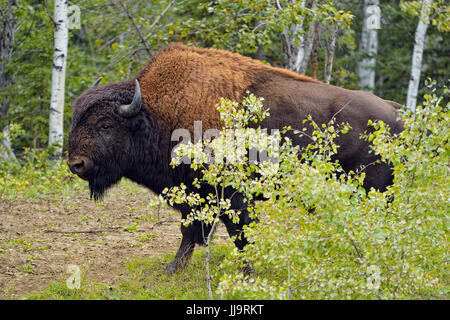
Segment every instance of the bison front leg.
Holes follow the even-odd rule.
[[[164,271],[165,273],[172,274],[185,267],[189,261],[192,256],[193,251],[195,246],[195,243],[191,241],[191,239],[186,238],[188,237],[183,236],[182,241],[180,247],[177,252],[174,259],[168,264]]]
[[[202,244],[203,242],[201,236],[201,225],[197,222],[195,222],[187,227],[181,225],[182,240],[179,248],[176,254],[174,259],[168,264],[164,271],[165,273],[172,274],[184,268],[189,262],[192,256],[194,250],[195,244]]]

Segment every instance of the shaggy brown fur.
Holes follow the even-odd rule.
[[[172,44],[162,50],[140,71],[136,78],[139,80],[146,104],[157,117],[159,125],[170,129],[181,128],[191,129],[195,120],[202,120],[204,129],[215,128],[221,128],[216,105],[220,97],[224,97],[237,101],[241,101],[246,91],[256,84],[261,84],[276,77],[315,83],[321,83],[317,80],[283,69],[271,67],[259,61],[238,54],[223,50],[189,47],[182,44]]]
[[[289,125],[298,129],[302,129],[302,120],[309,115],[319,124],[326,123],[334,117],[337,123],[348,122],[352,129],[336,141],[340,146],[337,157],[345,171],[356,170],[366,165],[365,189],[373,187],[383,190],[392,182],[391,170],[387,164],[374,164],[379,158],[369,152],[369,144],[359,138],[366,129],[368,120],[382,120],[391,126],[391,132],[396,133],[402,131],[402,123],[396,120],[399,105],[365,92],[349,90],[326,84],[319,81],[284,69],[274,68],[252,59],[223,50],[194,48],[179,44],[173,44],[160,51],[136,76],[140,84],[144,105],[134,117],[122,117],[118,111],[120,105],[130,104],[133,99],[135,87],[135,79],[89,89],[74,102],[72,127],[69,136],[69,167],[84,179],[88,180],[94,199],[101,197],[105,190],[124,177],[146,186],[158,194],[165,187],[177,185],[182,182],[190,188],[195,175],[186,165],[173,169],[169,167],[171,149],[177,142],[170,142],[172,131],[179,128],[193,130],[194,121],[201,120],[203,130],[222,127],[216,105],[222,96],[240,102],[248,91],[265,98],[264,103],[270,110],[270,116],[262,122],[263,127],[279,129]],[[205,226],[195,223],[187,228],[181,227],[183,239],[175,258],[165,271],[173,272],[184,266],[191,255],[195,244],[202,244]],[[235,224],[226,217],[222,218],[231,236],[239,234],[249,219],[242,197],[238,194],[232,198],[232,207],[242,211],[239,224]],[[291,137],[297,145],[304,146],[309,143],[308,138]],[[240,250],[247,243],[244,237],[234,240]],[[184,218],[190,211],[190,207],[178,206]],[[206,186],[199,191],[203,197],[212,191]]]

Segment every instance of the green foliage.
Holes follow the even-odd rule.
[[[412,53],[414,45],[414,37],[420,13],[420,7],[414,12],[405,8],[413,6],[417,1],[388,1],[380,4],[382,16],[382,25],[378,33],[378,54],[376,58],[376,89],[374,93],[384,98],[401,103],[405,103],[411,68]],[[419,90],[418,97],[422,97],[425,93],[424,80],[429,77],[436,80],[439,88],[443,88],[447,84],[450,67],[448,63],[448,57],[450,34],[445,28],[439,28],[432,25],[427,29],[427,39],[423,54],[423,66],[421,76],[422,80]],[[449,10],[442,6],[442,1],[433,1],[433,6],[441,6],[440,10],[434,11],[433,16],[437,18],[436,14],[443,15]],[[443,95],[443,91],[438,94]],[[423,101],[418,101],[419,105]]]
[[[67,64],[64,128],[66,142],[71,119],[73,101],[99,77],[103,75],[102,83],[116,82],[132,76],[164,45],[178,41],[193,45],[227,49],[260,59],[275,66],[285,66],[285,36],[298,40],[307,36],[312,25],[316,22],[320,24],[317,52],[317,78],[323,79],[329,41],[334,27],[339,26],[337,38],[332,80],[333,84],[358,90],[357,62],[362,58],[357,46],[362,23],[362,10],[360,2],[318,1],[315,7],[307,0],[308,8],[301,8],[300,2],[260,0],[256,1],[242,0],[238,1],[220,0],[210,1],[188,0],[174,3],[166,13],[160,15],[172,0],[143,1],[127,0],[126,5],[136,24],[144,36],[151,52],[147,52],[132,23],[118,2],[74,0],[70,3],[81,5],[81,30],[70,30],[69,49]],[[7,73],[12,75],[13,85],[5,92],[0,92],[0,101],[7,97],[12,107],[6,118],[0,119],[0,127],[9,122],[21,124],[23,131],[11,146],[18,155],[23,152],[22,147],[42,147],[48,144],[48,111],[50,97],[54,26],[51,20],[53,12],[53,3],[33,0],[19,1],[14,12],[18,20],[13,58],[8,64]],[[381,2],[382,25],[379,31],[379,48],[377,58],[376,94],[384,98],[404,103],[408,83],[415,29],[420,9],[419,1],[400,1]],[[448,6],[443,0],[435,0],[433,6],[427,44],[424,53],[423,76],[437,79],[440,89],[446,83],[449,74],[448,53]],[[311,58],[307,74],[313,74],[313,58]],[[294,35],[294,23],[303,25]],[[420,96],[425,93],[421,87]]]
[[[9,65],[14,73],[14,83],[6,95],[12,106],[9,116],[9,121],[19,121],[24,130],[20,137],[20,146],[40,146],[41,142],[45,141],[48,133],[48,114],[46,110],[50,102],[52,54],[53,28],[49,21],[42,4],[36,4],[36,0],[28,3],[20,2],[15,13],[19,22],[14,49],[15,53]]]
[[[52,146],[44,149],[24,147],[18,162],[8,161],[0,161],[0,200],[5,199],[15,199],[19,197],[28,197],[32,198],[41,197],[45,197],[62,193],[67,195],[77,189],[83,189],[87,187],[87,183],[75,177],[69,170],[65,160],[50,160],[56,152]],[[10,134],[13,140],[20,136],[23,131],[20,126],[13,125],[10,129]]]
[[[269,136],[262,128],[244,130],[250,122],[260,122],[269,114],[268,110],[264,110],[262,104],[262,98],[257,98],[253,94],[249,94],[240,105],[227,99],[221,99],[217,107],[224,125],[221,136],[195,144],[190,143],[179,146],[176,151],[177,157],[172,159],[172,166],[180,165],[182,157],[187,156],[191,161],[191,168],[202,173],[202,178],[194,181],[193,186],[198,189],[205,183],[214,187],[214,194],[210,194],[205,198],[184,185],[167,188],[163,191],[164,198],[170,205],[184,203],[192,207],[192,211],[183,222],[186,226],[196,220],[215,225],[223,214],[228,215],[233,221],[238,222],[238,216],[240,212],[231,208],[231,199],[226,197],[225,188],[232,187],[240,191],[245,191],[241,188],[251,183],[251,179],[259,165],[251,162],[247,154],[247,150],[256,147],[259,151],[263,145],[265,149],[269,147],[269,156],[274,156],[277,151],[275,147],[278,141],[279,135]],[[257,172],[267,175],[277,167],[269,161],[260,167],[263,168]]]
[[[40,148],[48,144],[48,110],[50,103],[51,77],[52,69],[54,27],[51,18],[53,14],[53,6],[47,0],[48,12],[43,1],[27,0],[20,1],[15,13],[17,17],[19,27],[16,33],[13,59],[9,64],[13,77],[14,83],[7,92],[3,93],[0,98],[7,97],[12,107],[6,119],[0,119],[0,128],[8,121],[20,123],[23,130],[13,145],[14,151],[19,154],[23,152],[22,147],[35,147]],[[70,30],[65,89],[65,114],[64,121],[65,147],[72,113],[72,106],[74,99],[91,86],[99,76],[103,76],[105,82],[113,82],[122,80],[130,76],[130,72],[144,63],[146,59],[140,59],[139,64],[135,61],[124,60],[118,53],[136,41],[134,37],[125,39],[124,30],[129,30],[128,21],[123,19],[118,20],[98,19],[100,13],[106,17],[114,15],[113,11],[118,9],[98,0],[82,5],[81,30]],[[71,1],[75,4],[84,2],[83,0]],[[117,60],[112,58],[118,56]]]
[[[314,7],[305,8],[301,6],[301,1],[273,1],[263,0],[253,1],[247,0],[235,1],[223,0],[206,2],[193,0],[188,7],[189,11],[185,11],[186,17],[181,22],[170,27],[170,33],[177,35],[176,40],[204,46],[230,50],[254,56],[258,50],[262,49],[267,60],[275,65],[283,65],[283,54],[281,45],[287,35],[295,39],[296,45],[300,37],[305,37],[311,24],[316,21],[327,27],[338,26],[344,30],[348,29],[353,16],[349,11],[339,10],[335,1],[321,1]],[[346,36],[339,40],[343,43],[350,40],[349,33],[345,33]],[[304,25],[304,28],[298,28],[295,32],[291,25]]]
[[[448,18],[450,11],[450,5],[443,0],[435,0],[431,1],[428,14],[430,20],[426,22],[434,26],[440,31],[446,32],[450,31],[450,22]],[[422,1],[404,1],[400,1],[400,6],[401,10],[407,13],[411,16],[419,17],[422,7]]]
[[[395,174],[394,184],[384,193],[372,189],[367,194],[362,187],[364,173],[344,172],[337,161],[331,159],[339,150],[334,140],[351,129],[347,124],[336,124],[333,119],[326,125],[319,125],[310,119],[304,120],[312,125],[312,136],[305,131],[294,131],[299,135],[308,135],[313,143],[301,150],[286,138],[277,150],[278,162],[276,166],[271,161],[252,163],[245,155],[234,161],[208,163],[201,145],[187,145],[179,150],[179,156],[189,154],[193,160],[191,167],[202,172],[202,177],[193,184],[207,183],[216,187],[216,191],[232,187],[251,199],[253,194],[263,194],[267,199],[250,205],[251,216],[260,220],[245,228],[245,235],[250,243],[243,251],[227,257],[221,267],[222,273],[216,294],[223,298],[276,299],[385,299],[440,298],[448,295],[448,252],[449,158],[449,105],[442,106],[442,99],[437,96],[433,87],[425,99],[424,106],[417,109],[417,113],[401,112],[405,130],[397,136],[392,136],[387,125],[381,122],[368,122],[376,130],[361,137],[373,143],[373,152],[380,155],[382,160],[391,164]],[[165,192],[169,200],[194,206],[191,215],[183,222],[187,225],[195,220],[214,225],[221,214],[227,214],[235,221],[239,220],[237,214],[230,206],[231,199],[219,192],[204,199],[194,192],[186,193],[187,186],[173,188]],[[257,97],[251,96],[243,102],[245,108],[223,99],[218,109],[228,112],[222,136],[227,137],[225,130],[240,128],[243,133],[248,119],[259,119],[255,114],[266,115]],[[236,265],[243,267],[251,263],[257,272],[249,278],[236,269]],[[259,139],[268,139],[257,130],[247,129],[246,139],[252,135]],[[208,143],[214,155],[222,153],[221,144]],[[267,163],[271,163],[272,170],[267,171]],[[228,141],[227,146],[234,145]]]

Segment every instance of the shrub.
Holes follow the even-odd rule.
[[[392,165],[395,176],[394,182],[385,193],[372,189],[367,193],[362,187],[365,173],[345,172],[332,157],[339,150],[334,139],[350,130],[348,125],[335,123],[334,118],[326,125],[319,126],[311,118],[305,119],[313,128],[310,145],[301,150],[285,137],[277,148],[274,137],[266,135],[261,128],[249,129],[248,123],[261,121],[267,115],[260,100],[250,94],[241,105],[222,99],[218,109],[225,124],[220,137],[212,141],[182,146],[177,151],[179,157],[187,156],[192,160],[191,167],[202,172],[201,178],[194,183],[197,187],[202,183],[209,183],[217,192],[205,198],[183,186],[164,191],[169,202],[188,203],[193,209],[184,223],[188,226],[194,219],[215,226],[221,214],[227,214],[236,221],[240,218],[221,191],[230,186],[251,200],[255,194],[264,194],[265,200],[249,205],[251,216],[260,220],[246,227],[245,234],[250,243],[243,252],[234,251],[234,255],[225,259],[220,270],[228,270],[221,278],[216,293],[223,298],[278,299],[383,299],[438,298],[448,295],[448,250],[449,140],[449,123],[448,104],[442,107],[442,99],[437,97],[431,85],[429,94],[425,96],[424,107],[418,107],[415,114],[402,110],[400,114],[406,129],[397,136],[391,135],[388,126],[380,121],[367,123],[375,130],[360,137],[373,143],[372,151],[379,155],[381,160]],[[253,147],[250,141],[260,141],[259,150],[267,149],[271,160],[275,156],[278,161],[251,162],[247,151]],[[256,271],[252,276],[244,276],[236,267],[237,262],[241,267],[251,263]],[[226,161],[209,162],[205,146],[215,155],[225,155]],[[229,129],[234,129],[234,140],[223,142]],[[208,281],[210,275],[207,249],[206,263]],[[208,250],[212,233],[206,235]],[[246,148],[229,148],[239,143]],[[305,135],[304,130],[294,134]],[[282,132],[286,133],[291,128],[284,128]]]
[[[303,150],[304,162],[293,156],[291,145],[287,143],[280,156],[281,164],[276,177],[259,188],[271,197],[253,207],[253,212],[261,221],[246,229],[245,233],[251,242],[243,253],[237,253],[223,265],[226,269],[237,260],[253,261],[257,273],[248,279],[236,272],[222,277],[217,292],[223,297],[238,295],[245,298],[272,299],[384,299],[439,298],[448,295],[448,254],[449,138],[449,119],[448,106],[441,106],[442,100],[435,96],[433,89],[425,98],[424,106],[417,109],[415,114],[406,111],[400,112],[406,128],[399,136],[392,136],[387,125],[381,122],[369,123],[376,131],[371,135],[365,135],[364,139],[373,140],[373,152],[380,155],[382,160],[392,165],[395,176],[394,183],[384,194],[372,189],[367,195],[361,187],[363,176],[344,174],[338,164],[330,161],[330,154],[334,153],[333,140],[343,129],[335,129],[333,121],[323,129],[315,125],[316,143]],[[334,136],[326,133],[332,131]]]

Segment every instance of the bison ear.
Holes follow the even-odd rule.
[[[135,91],[133,100],[132,100],[131,104],[127,105],[121,105],[118,110],[120,115],[127,118],[132,117],[138,114],[141,108],[142,102],[140,87],[138,80],[135,80]]]

